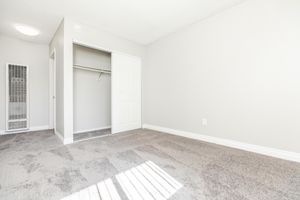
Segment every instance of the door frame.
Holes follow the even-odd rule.
[[[84,42],[80,40],[72,40],[72,45],[78,45],[89,48],[106,52],[111,54],[111,72],[112,70],[112,64],[113,60],[112,57],[113,51],[111,49],[102,47],[97,45],[89,44],[91,43]],[[110,110],[111,114],[111,120],[110,118],[111,123],[110,124],[111,132],[113,135],[113,123],[112,125],[113,119],[113,97],[112,93],[113,81],[113,73],[111,73],[111,106],[110,104],[111,108]],[[72,101],[74,101],[74,91],[73,92],[73,96]],[[74,123],[74,111],[73,113],[73,117],[72,119]],[[73,112],[74,110],[74,103],[73,105]],[[74,85],[71,87],[74,89]],[[72,63],[73,61],[75,59],[72,59]],[[72,78],[74,75],[73,73]],[[74,131],[73,134],[74,136]],[[74,82],[72,83],[74,84]]]
[[[113,122],[115,117],[114,114],[114,101],[116,97],[115,96],[113,91],[114,85],[114,72],[113,74],[114,68],[114,63],[113,54],[121,54],[132,57],[141,61],[141,72],[140,76],[142,81],[142,59],[141,57],[129,54],[119,51],[114,50],[109,48],[93,44],[81,40],[73,39],[72,42],[72,44],[76,44],[87,47],[111,53],[111,95],[111,133],[113,134],[117,134],[120,132],[116,132],[115,129]],[[141,114],[141,127],[142,125],[142,90],[141,93],[141,100],[140,98],[141,107],[140,112],[141,110],[140,116]],[[140,83],[141,85],[141,91],[142,89],[142,83]]]
[[[55,134],[56,132],[56,60],[57,62],[56,55],[56,49],[53,49],[53,50],[50,55],[49,60],[49,129],[54,129]]]

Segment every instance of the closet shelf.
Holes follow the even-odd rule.
[[[84,70],[96,72],[100,73],[104,73],[111,74],[111,70],[103,69],[96,68],[85,66],[80,65],[76,64],[75,65],[74,63],[73,68]]]

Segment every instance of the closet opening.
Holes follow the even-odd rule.
[[[77,44],[73,43],[73,123],[74,134],[73,137],[75,142],[103,136],[111,134],[111,53]]]

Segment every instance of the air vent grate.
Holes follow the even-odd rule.
[[[8,64],[7,67],[7,96],[8,94],[7,101],[7,130],[11,131],[12,130],[17,130],[24,129],[28,128],[28,76],[28,67],[20,65]]]

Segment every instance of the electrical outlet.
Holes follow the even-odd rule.
[[[202,124],[203,126],[207,126],[207,119],[206,118],[202,118]]]

